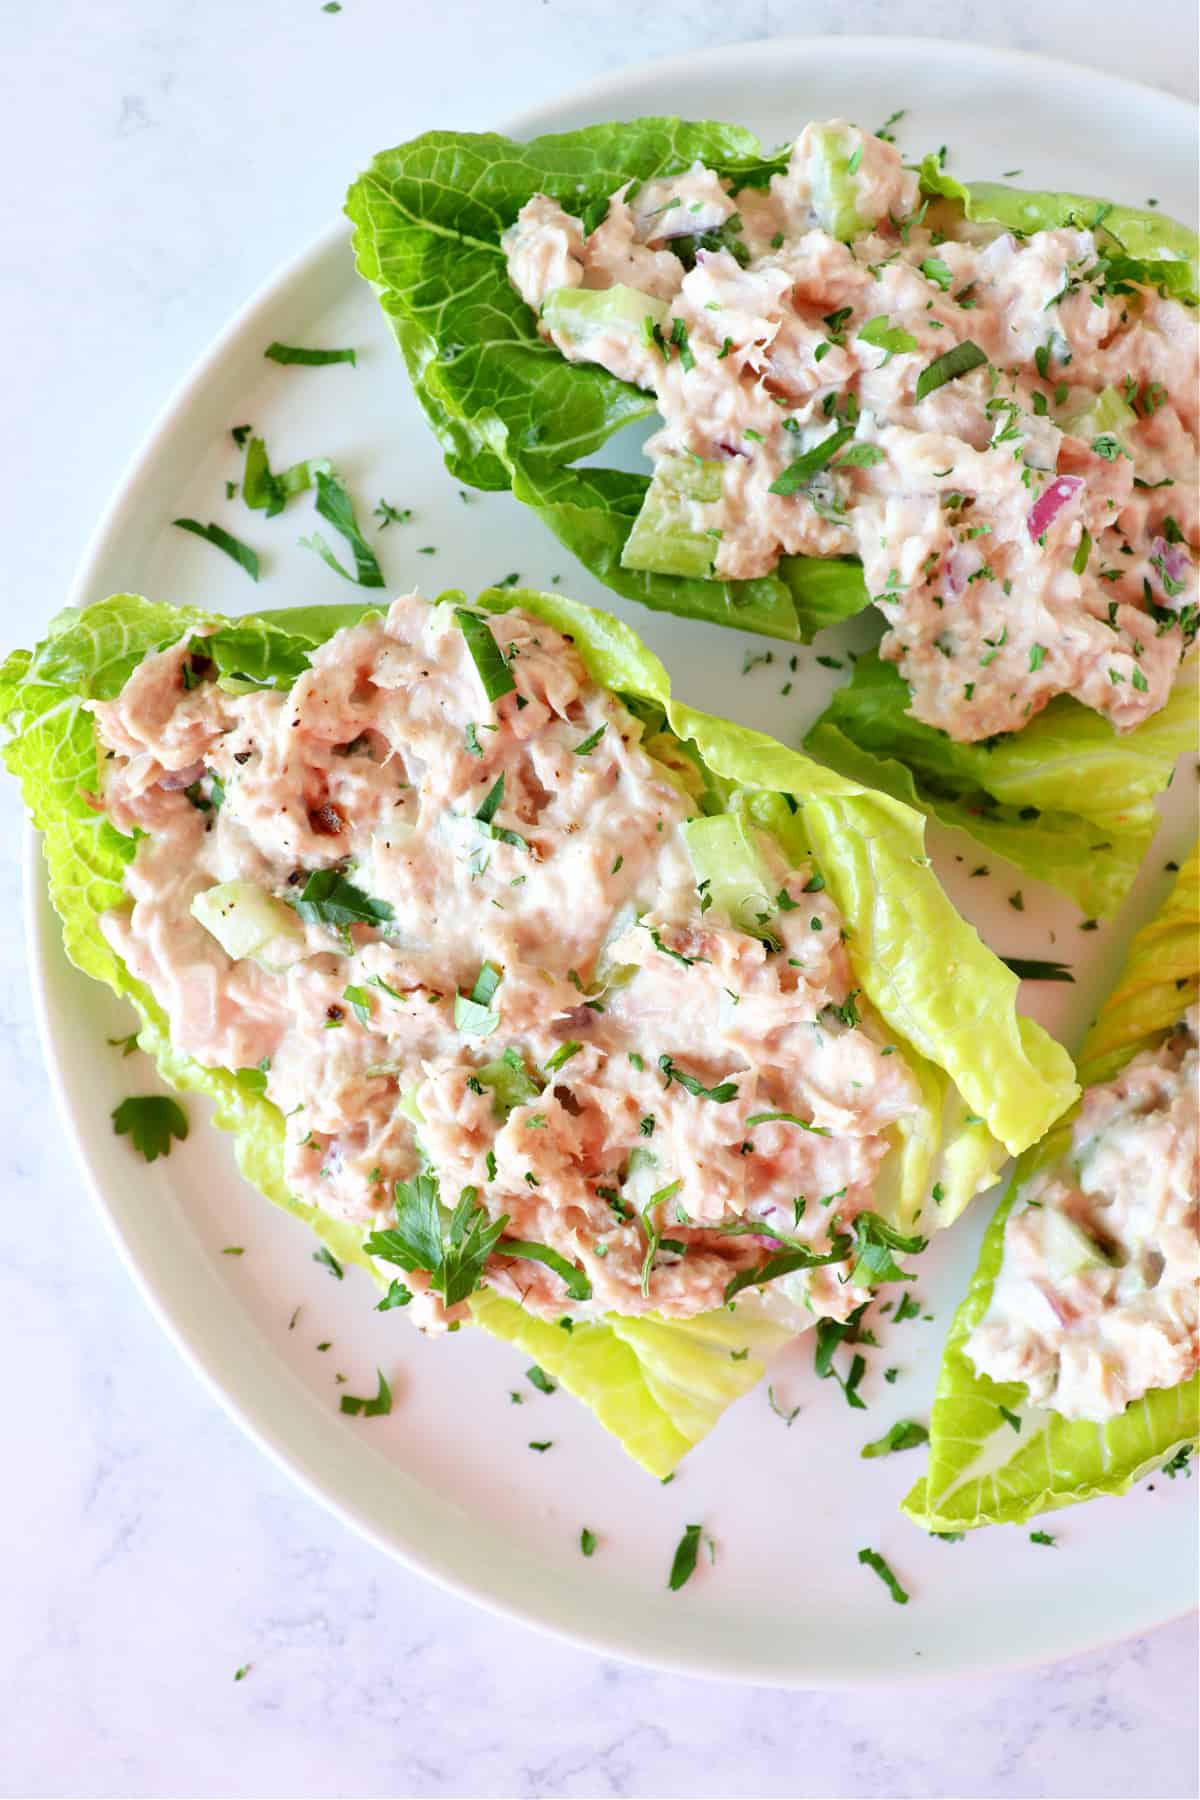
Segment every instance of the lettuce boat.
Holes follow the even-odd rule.
[[[964,1347],[987,1310],[1003,1260],[1006,1221],[1030,1178],[1064,1154],[1071,1137],[1069,1114],[1042,1143],[1025,1153],[987,1231],[974,1277],[948,1334],[932,1415],[928,1472],[902,1502],[906,1515],[928,1532],[957,1532],[999,1523],[1021,1523],[1042,1512],[1124,1492],[1195,1441],[1200,1430],[1200,1373],[1171,1388],[1154,1388],[1106,1423],[1066,1419],[1049,1409],[1030,1407],[1024,1382],[997,1382],[977,1372]],[[1138,1053],[1159,1047],[1200,992],[1200,847],[1184,865],[1158,915],[1132,941],[1120,977],[1087,1036],[1077,1065],[1084,1085],[1108,1081]],[[1015,1436],[1001,1408],[1021,1421]]]
[[[484,489],[510,488],[610,590],[656,609],[799,642],[872,604],[856,559],[782,555],[770,573],[743,580],[711,578],[712,547],[688,525],[702,506],[706,463],[674,485],[661,472],[654,479],[594,463],[595,454],[618,431],[655,413],[655,397],[593,363],[568,360],[538,333],[536,317],[509,281],[501,239],[532,195],[544,192],[594,229],[615,189],[681,174],[698,161],[738,189],[761,189],[786,167],[789,147],[767,153],[751,133],[727,124],[647,117],[518,143],[495,134],[433,132],[378,155],[347,198],[359,270],[374,288],[404,356],[415,391],[455,477]],[[892,667],[870,659],[807,741],[812,753],[848,774],[961,826],[1026,871],[1063,889],[1090,915],[1108,915],[1121,904],[1153,830],[1153,798],[1166,787],[1177,757],[1194,743],[1194,662],[1164,709],[1122,736],[1099,714],[1068,697],[988,754],[983,743],[959,745],[907,715],[907,685]],[[1109,278],[1154,285],[1171,298],[1194,303],[1198,283],[1196,235],[1160,214],[1070,193],[1030,192],[991,182],[959,183],[928,157],[919,171],[922,196],[974,226],[1021,233],[1062,226],[1103,230]],[[863,228],[851,206],[852,170],[831,127],[824,127],[814,189],[836,236]],[[639,298],[632,288],[615,288],[616,306]],[[1073,779],[1080,766],[1097,779]]]
[[[1067,1053],[1016,1011],[1017,981],[950,906],[923,855],[923,819],[905,804],[835,774],[755,732],[698,713],[673,697],[665,670],[624,624],[557,595],[489,590],[474,604],[480,613],[501,614],[515,606],[571,635],[591,677],[672,733],[705,770],[716,879],[736,881],[745,820],[774,835],[790,856],[814,855],[846,924],[855,979],[917,1076],[924,1105],[886,1157],[874,1204],[897,1230],[931,1216],[948,1226],[1007,1156],[1035,1142],[1078,1092]],[[364,1250],[365,1232],[295,1198],[283,1175],[283,1116],[263,1094],[259,1071],[206,1068],[171,1044],[165,1014],[100,931],[99,917],[125,900],[124,877],[136,849],[87,798],[97,783],[97,729],[84,703],[114,698],[144,656],[197,627],[215,627],[220,666],[251,682],[286,688],[303,672],[314,649],[370,612],[368,605],[298,608],[235,621],[120,594],[92,607],[60,613],[35,651],[14,651],[0,671],[0,719],[8,736],[4,754],[41,836],[51,894],[72,963],[131,1002],[140,1018],[139,1042],[174,1088],[211,1098],[215,1124],[234,1135],[240,1168],[265,1196],[309,1225],[341,1261],[362,1267],[386,1287],[389,1273]],[[470,1300],[474,1323],[517,1346],[585,1403],[642,1467],[661,1478],[714,1426],[725,1407],[759,1381],[767,1360],[797,1326],[751,1308],[725,1309],[682,1322],[610,1314],[565,1333],[501,1295],[480,1288]]]

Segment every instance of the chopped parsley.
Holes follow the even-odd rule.
[[[543,1394],[549,1395],[557,1392],[557,1384],[539,1365],[533,1364],[525,1371],[526,1379]]]
[[[869,1567],[875,1572],[887,1587],[894,1602],[903,1605],[908,1603],[909,1596],[882,1555],[870,1548],[863,1548],[858,1551],[858,1562]]]
[[[277,341],[271,343],[263,354],[266,358],[282,365],[321,366],[338,363],[356,364],[356,351],[352,348],[345,348],[329,350],[306,348],[284,344]]]
[[[597,1537],[594,1531],[585,1526],[581,1530],[579,1540],[579,1547],[584,1557],[589,1558],[594,1554],[597,1544]]]
[[[250,547],[215,523],[203,524],[191,518],[178,518],[173,521],[174,526],[198,536],[222,551],[241,566],[254,582],[259,581],[260,565],[257,553]]]
[[[696,1078],[680,1068],[669,1055],[663,1054],[658,1057],[658,1066],[665,1076],[667,1089],[675,1081],[694,1097],[704,1098],[720,1104],[734,1100],[738,1093],[737,1083],[727,1080],[709,1088]]]
[[[487,699],[492,702],[504,695],[515,690],[516,684],[508,664],[485,620],[478,615],[464,608],[455,608],[455,619],[463,634]]]
[[[361,1415],[365,1417],[387,1416],[392,1411],[392,1394],[388,1383],[381,1370],[377,1370],[378,1385],[376,1394],[370,1398],[344,1394],[340,1398],[340,1412],[354,1416]]]
[[[326,1246],[322,1245],[318,1250],[312,1253],[312,1261],[325,1268],[332,1277],[340,1281],[344,1278],[344,1271],[338,1260]]]
[[[677,1591],[683,1587],[695,1572],[702,1530],[702,1523],[687,1524],[676,1548],[667,1584],[671,1591]]]
[[[300,540],[302,546],[313,550],[331,568],[343,578],[363,587],[383,589],[385,582],[377,558],[361,532],[349,494],[335,476],[317,469],[314,476],[316,489],[315,509],[343,538],[350,548],[355,565],[352,572],[342,565],[320,533],[315,531],[310,538]]]
[[[986,354],[970,339],[961,342],[939,356],[923,370],[916,384],[915,397],[918,403],[949,381],[957,378],[986,363]]]
[[[430,1286],[448,1308],[469,1297],[479,1284],[485,1266],[507,1222],[507,1214],[492,1223],[478,1201],[478,1189],[464,1186],[447,1228],[443,1224],[438,1178],[425,1170],[409,1181],[395,1183],[395,1226],[369,1234],[362,1245],[368,1254],[408,1271],[421,1270],[430,1274]]]
[[[863,1446],[859,1456],[864,1459],[873,1459],[921,1446],[929,1440],[929,1433],[926,1427],[914,1421],[902,1420],[896,1422],[883,1436]]]
[[[185,1142],[189,1130],[187,1118],[180,1104],[168,1095],[129,1096],[112,1111],[113,1128],[116,1135],[128,1135],[134,1147],[149,1164],[159,1157],[169,1155],[173,1138]]]
[[[289,902],[305,922],[344,927],[359,923],[377,926],[391,921],[395,915],[391,903],[376,899],[366,894],[334,869],[312,871],[299,898],[289,898]]]

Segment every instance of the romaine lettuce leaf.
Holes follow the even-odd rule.
[[[1158,825],[1154,798],[1166,788],[1179,756],[1195,745],[1199,653],[1191,652],[1181,667],[1168,705],[1135,730],[1120,736],[1104,718],[1067,696],[1058,697],[1018,733],[981,744],[960,744],[907,714],[909,690],[898,670],[875,654],[859,658],[851,682],[841,688],[805,738],[805,749],[851,778],[871,784],[962,829],[1033,876],[1065,890],[1088,916],[1108,916],[1122,904]]]
[[[1017,981],[954,913],[923,858],[923,820],[908,808],[839,777],[764,737],[694,712],[673,700],[665,668],[621,621],[554,595],[490,589],[479,603],[498,612],[518,604],[570,632],[592,675],[670,724],[708,762],[710,800],[779,835],[792,856],[814,854],[851,933],[849,949],[864,995],[909,1058],[927,1097],[927,1110],[898,1137],[878,1205],[906,1225],[926,1209],[934,1180],[945,1186],[944,1223],[989,1181],[1002,1155],[1034,1141],[1076,1093],[1067,1054],[1015,1010]],[[342,1260],[376,1270],[361,1248],[362,1234],[290,1197],[282,1173],[282,1121],[272,1104],[231,1071],[205,1069],[171,1047],[161,1009],[109,948],[98,926],[99,914],[122,902],[124,869],[134,850],[85,797],[99,787],[95,736],[84,699],[113,697],[143,654],[175,639],[183,628],[230,627],[217,617],[121,594],[85,610],[61,613],[35,653],[15,652],[0,670],[0,723],[8,734],[5,754],[42,836],[52,896],[72,961],[131,1001],[142,1019],[140,1042],[172,1085],[213,1097],[216,1124],[235,1133],[241,1168],[268,1197],[307,1221]],[[755,1380],[781,1333],[752,1306],[688,1323],[613,1318],[542,1341],[542,1328],[512,1303],[490,1294],[476,1297],[480,1323],[536,1352],[650,1470],[660,1475],[714,1423],[722,1408]],[[372,609],[362,603],[277,612],[236,622],[237,657],[264,676],[299,664],[305,651]],[[735,1365],[726,1352],[730,1333],[752,1357]],[[794,792],[793,813],[780,792]]]
[[[1022,234],[1063,227],[1093,229],[1105,258],[1114,261],[1109,277],[1157,285],[1176,298],[1195,303],[1200,282],[1200,246],[1195,232],[1157,211],[1117,205],[1094,196],[1017,189],[997,182],[960,182],[940,169],[936,156],[929,155],[921,163],[920,182],[923,193],[957,201],[971,222],[996,224]]]
[[[1200,1434],[1200,1374],[1171,1389],[1152,1390],[1107,1424],[1066,1420],[1049,1410],[1027,1407],[1027,1388],[1020,1382],[997,1383],[976,1371],[965,1351],[966,1340],[987,1309],[1002,1260],[1005,1224],[1023,1182],[1070,1147],[1069,1120],[1018,1161],[1013,1181],[988,1228],[974,1277],[949,1331],[932,1414],[929,1469],[904,1500],[902,1509],[926,1530],[937,1532],[1024,1521],[1040,1512],[1124,1491]],[[1200,990],[1200,845],[1187,861],[1159,915],[1132,940],[1121,976],[1084,1043],[1078,1073],[1089,1083],[1107,1080],[1138,1052],[1159,1044]],[[1021,1413],[1022,1431],[1015,1440],[999,1408]]]

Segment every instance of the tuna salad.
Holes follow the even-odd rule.
[[[411,595],[328,638],[287,692],[219,676],[198,626],[139,661],[115,698],[90,703],[101,747],[103,812],[138,848],[123,880],[131,904],[103,917],[105,937],[166,1013],[173,1046],[206,1067],[256,1072],[286,1122],[286,1182],[295,1197],[376,1232],[366,1247],[406,1270],[399,1297],[427,1330],[458,1322],[473,1283],[432,1285],[420,1222],[455,1207],[451,1239],[491,1288],[546,1316],[608,1311],[687,1318],[795,1270],[812,1312],[842,1318],[868,1297],[859,1263],[878,1272],[881,1246],[915,1249],[871,1210],[879,1167],[922,1103],[916,1078],[856,990],[839,914],[813,865],[790,866],[773,837],[741,826],[757,881],[734,889],[711,878],[705,834],[732,821],[703,817],[705,770],[678,739],[590,678],[570,639],[519,608],[495,617]]]
[[[503,239],[510,280],[566,359],[596,365],[654,395],[664,426],[647,444],[655,474],[621,559],[627,568],[741,580],[767,575],[781,556],[860,557],[869,593],[888,624],[881,648],[909,683],[912,715],[966,743],[1018,729],[1057,695],[1070,694],[1127,732],[1163,708],[1196,622],[1198,336],[1193,309],[1153,287],[1104,222],[1104,207],[1080,225],[1021,233],[967,222],[959,211],[926,196],[891,142],[838,120],[804,128],[784,172],[741,190],[698,162],[684,174],[619,187],[594,229],[545,194],[530,198]]]
[[[1006,1223],[1002,1264],[987,1312],[964,1345],[977,1371],[997,1381],[1023,1381],[1033,1402],[1071,1419],[1107,1420],[1152,1389],[1175,1387],[1200,1366],[1196,1288],[1200,1275],[1200,1191],[1197,1095],[1200,1065],[1197,1040],[1200,1012],[1192,1005],[1179,1028],[1158,1050],[1141,1053],[1110,1081],[1088,1088],[1074,1124],[1070,1155],[1033,1176]]]

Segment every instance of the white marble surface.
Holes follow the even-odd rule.
[[[31,1021],[14,856],[0,869],[0,1332],[6,1478],[0,1485],[0,1790],[4,1795],[421,1796],[769,1795],[1186,1796],[1196,1792],[1196,1639],[1189,1623],[1041,1672],[917,1691],[781,1696],[651,1675],[551,1643],[441,1594],[363,1546],[298,1492],[243,1439],[168,1346],[134,1292],[88,1202],[56,1122]],[[167,391],[245,295],[336,212],[346,177],[378,145],[435,124],[485,125],[603,70],[692,46],[791,31],[943,33],[1079,59],[1189,95],[1195,84],[1194,8],[1185,0],[1161,0],[1137,21],[1112,0],[990,7],[964,0],[794,0],[489,0],[349,0],[332,16],[315,1],[57,0],[35,9],[4,0],[0,101],[4,431],[0,508],[9,577],[0,595],[0,640],[25,642],[61,601],[91,525]],[[15,855],[18,809],[6,784],[0,810]]]

